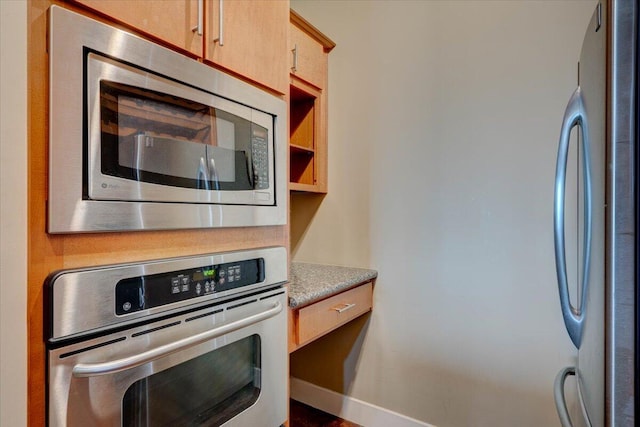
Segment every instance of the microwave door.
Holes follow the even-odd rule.
[[[226,185],[231,186],[236,181],[235,150],[214,146],[207,146],[206,153],[209,167],[209,171],[218,188],[222,188]]]
[[[89,70],[92,82],[89,86],[89,105],[93,106],[90,127],[90,162],[88,194],[90,200],[108,200],[128,202],[165,202],[209,204],[268,205],[274,201],[271,164],[264,160],[273,155],[273,118],[269,115],[200,90],[182,85],[91,52],[89,56]],[[254,187],[255,175],[260,177],[260,186]],[[199,165],[202,158],[205,165]]]
[[[139,182],[161,183],[177,186],[189,186],[203,190],[210,190],[210,171],[207,165],[207,158],[205,145],[186,141],[180,141],[154,137],[144,134],[139,134],[132,138],[122,139],[119,145],[119,162],[121,166],[131,170],[133,179]]]

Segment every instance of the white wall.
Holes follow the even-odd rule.
[[[324,386],[366,401],[439,426],[558,426],[551,390],[555,373],[571,362],[573,352],[561,320],[553,262],[552,204],[556,146],[563,109],[574,88],[581,41],[596,1],[291,1],[293,7],[338,44],[330,56],[329,113],[329,193],[319,207],[294,255],[295,260],[370,267],[379,271],[373,316],[357,332],[336,333],[292,357],[292,374]]]
[[[0,1],[0,426],[24,426],[27,422],[27,328],[26,322],[27,292],[26,274],[27,240],[27,97],[27,1]]]

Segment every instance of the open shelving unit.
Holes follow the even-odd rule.
[[[318,193],[327,193],[327,88],[328,54],[335,44],[295,12],[291,10],[290,21],[290,46],[293,60],[291,65],[290,82],[289,113],[290,127],[289,131],[290,183],[289,187],[291,191]]]

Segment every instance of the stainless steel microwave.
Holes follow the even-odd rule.
[[[286,104],[282,99],[195,60],[134,35],[57,6],[51,6],[49,19],[50,91],[48,233],[61,233],[276,225],[285,224],[287,219],[286,154]]]

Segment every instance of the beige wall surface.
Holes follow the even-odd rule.
[[[572,362],[573,350],[562,323],[558,300],[553,253],[552,210],[555,158],[562,113],[575,85],[580,46],[595,1],[292,1],[292,7],[337,43],[329,58],[329,194],[321,201],[292,204],[292,225],[302,237],[293,249],[294,260],[369,267],[379,270],[373,314],[294,354],[291,367],[292,375],[365,401],[438,426],[558,426],[552,390],[555,373]]]
[[[0,426],[24,426],[27,422],[27,346],[26,303],[27,211],[27,109],[26,105],[27,93],[27,1],[0,1]]]

